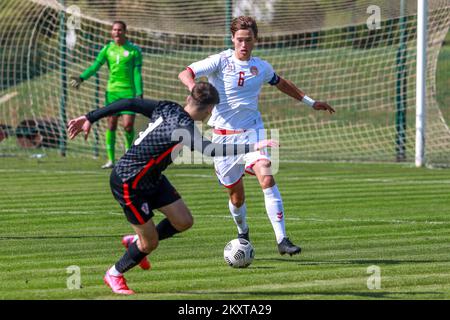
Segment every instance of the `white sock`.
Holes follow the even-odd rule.
[[[273,227],[277,241],[277,243],[280,243],[286,235],[284,217],[284,210],[282,200],[277,185],[275,185],[269,188],[263,189],[264,194],[266,211],[269,218]]]
[[[246,207],[245,203],[239,208],[235,207],[230,200],[229,203],[229,209],[235,223],[240,234],[245,233],[248,231],[248,227],[246,221]]]
[[[121,275],[123,274],[118,271],[117,270],[115,267],[115,265],[113,265],[108,271],[110,275],[117,276],[123,276]]]

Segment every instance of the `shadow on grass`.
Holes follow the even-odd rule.
[[[415,292],[407,291],[385,291],[377,290],[372,292],[356,291],[316,292],[283,291],[257,291],[253,292],[249,291],[200,291],[179,291],[173,292],[174,295],[179,294],[185,296],[189,295],[196,296],[202,296],[207,295],[211,298],[216,299],[228,299],[229,296],[232,299],[239,299],[246,298],[242,296],[248,296],[252,299],[271,299],[275,298],[283,300],[283,298],[291,300],[288,302],[294,302],[302,299],[301,296],[312,296],[318,299],[324,299],[338,297],[349,297],[367,299],[371,298],[378,299],[385,299],[400,300],[413,298],[420,299],[424,298],[435,299],[444,298],[444,292],[419,291]],[[157,294],[153,292],[140,291],[141,294]],[[294,301],[293,296],[298,296]]]
[[[304,261],[297,259],[291,258],[265,258],[261,259],[254,259],[260,261],[269,261],[295,263],[301,265],[308,265],[312,266],[323,265],[352,265],[356,264],[367,265],[391,265],[407,263],[425,263],[446,262],[450,262],[450,260],[402,260],[380,259],[354,259],[340,260],[312,261]]]
[[[254,269],[275,269],[275,267],[267,266],[252,266],[249,268]]]

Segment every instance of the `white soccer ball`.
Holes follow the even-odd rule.
[[[228,265],[234,268],[245,268],[249,266],[252,262],[255,254],[254,249],[251,243],[247,240],[238,238],[228,242],[224,249],[224,259]]]

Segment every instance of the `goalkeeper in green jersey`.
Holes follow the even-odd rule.
[[[105,106],[118,100],[138,97],[143,98],[143,91],[141,70],[142,66],[142,54],[140,48],[128,41],[126,35],[126,25],[122,20],[113,22],[111,33],[113,40],[102,48],[94,63],[88,68],[78,77],[71,77],[70,85],[78,89],[81,83],[88,79],[98,71],[106,61],[110,73],[105,96]],[[106,145],[108,161],[102,168],[113,168],[115,161],[115,145],[117,124],[119,116],[123,116],[123,125],[125,132],[125,146],[127,150],[131,147],[135,133],[134,129],[135,113],[133,112],[124,111],[112,116],[108,117],[108,128],[106,132]]]

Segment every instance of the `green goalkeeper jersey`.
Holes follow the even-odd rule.
[[[86,80],[97,72],[106,61],[110,73],[107,88],[107,92],[119,92],[127,95],[138,96],[143,95],[141,70],[142,66],[142,54],[140,48],[127,40],[122,46],[117,45],[114,41],[112,41],[102,48],[94,63],[79,76],[84,80]]]

